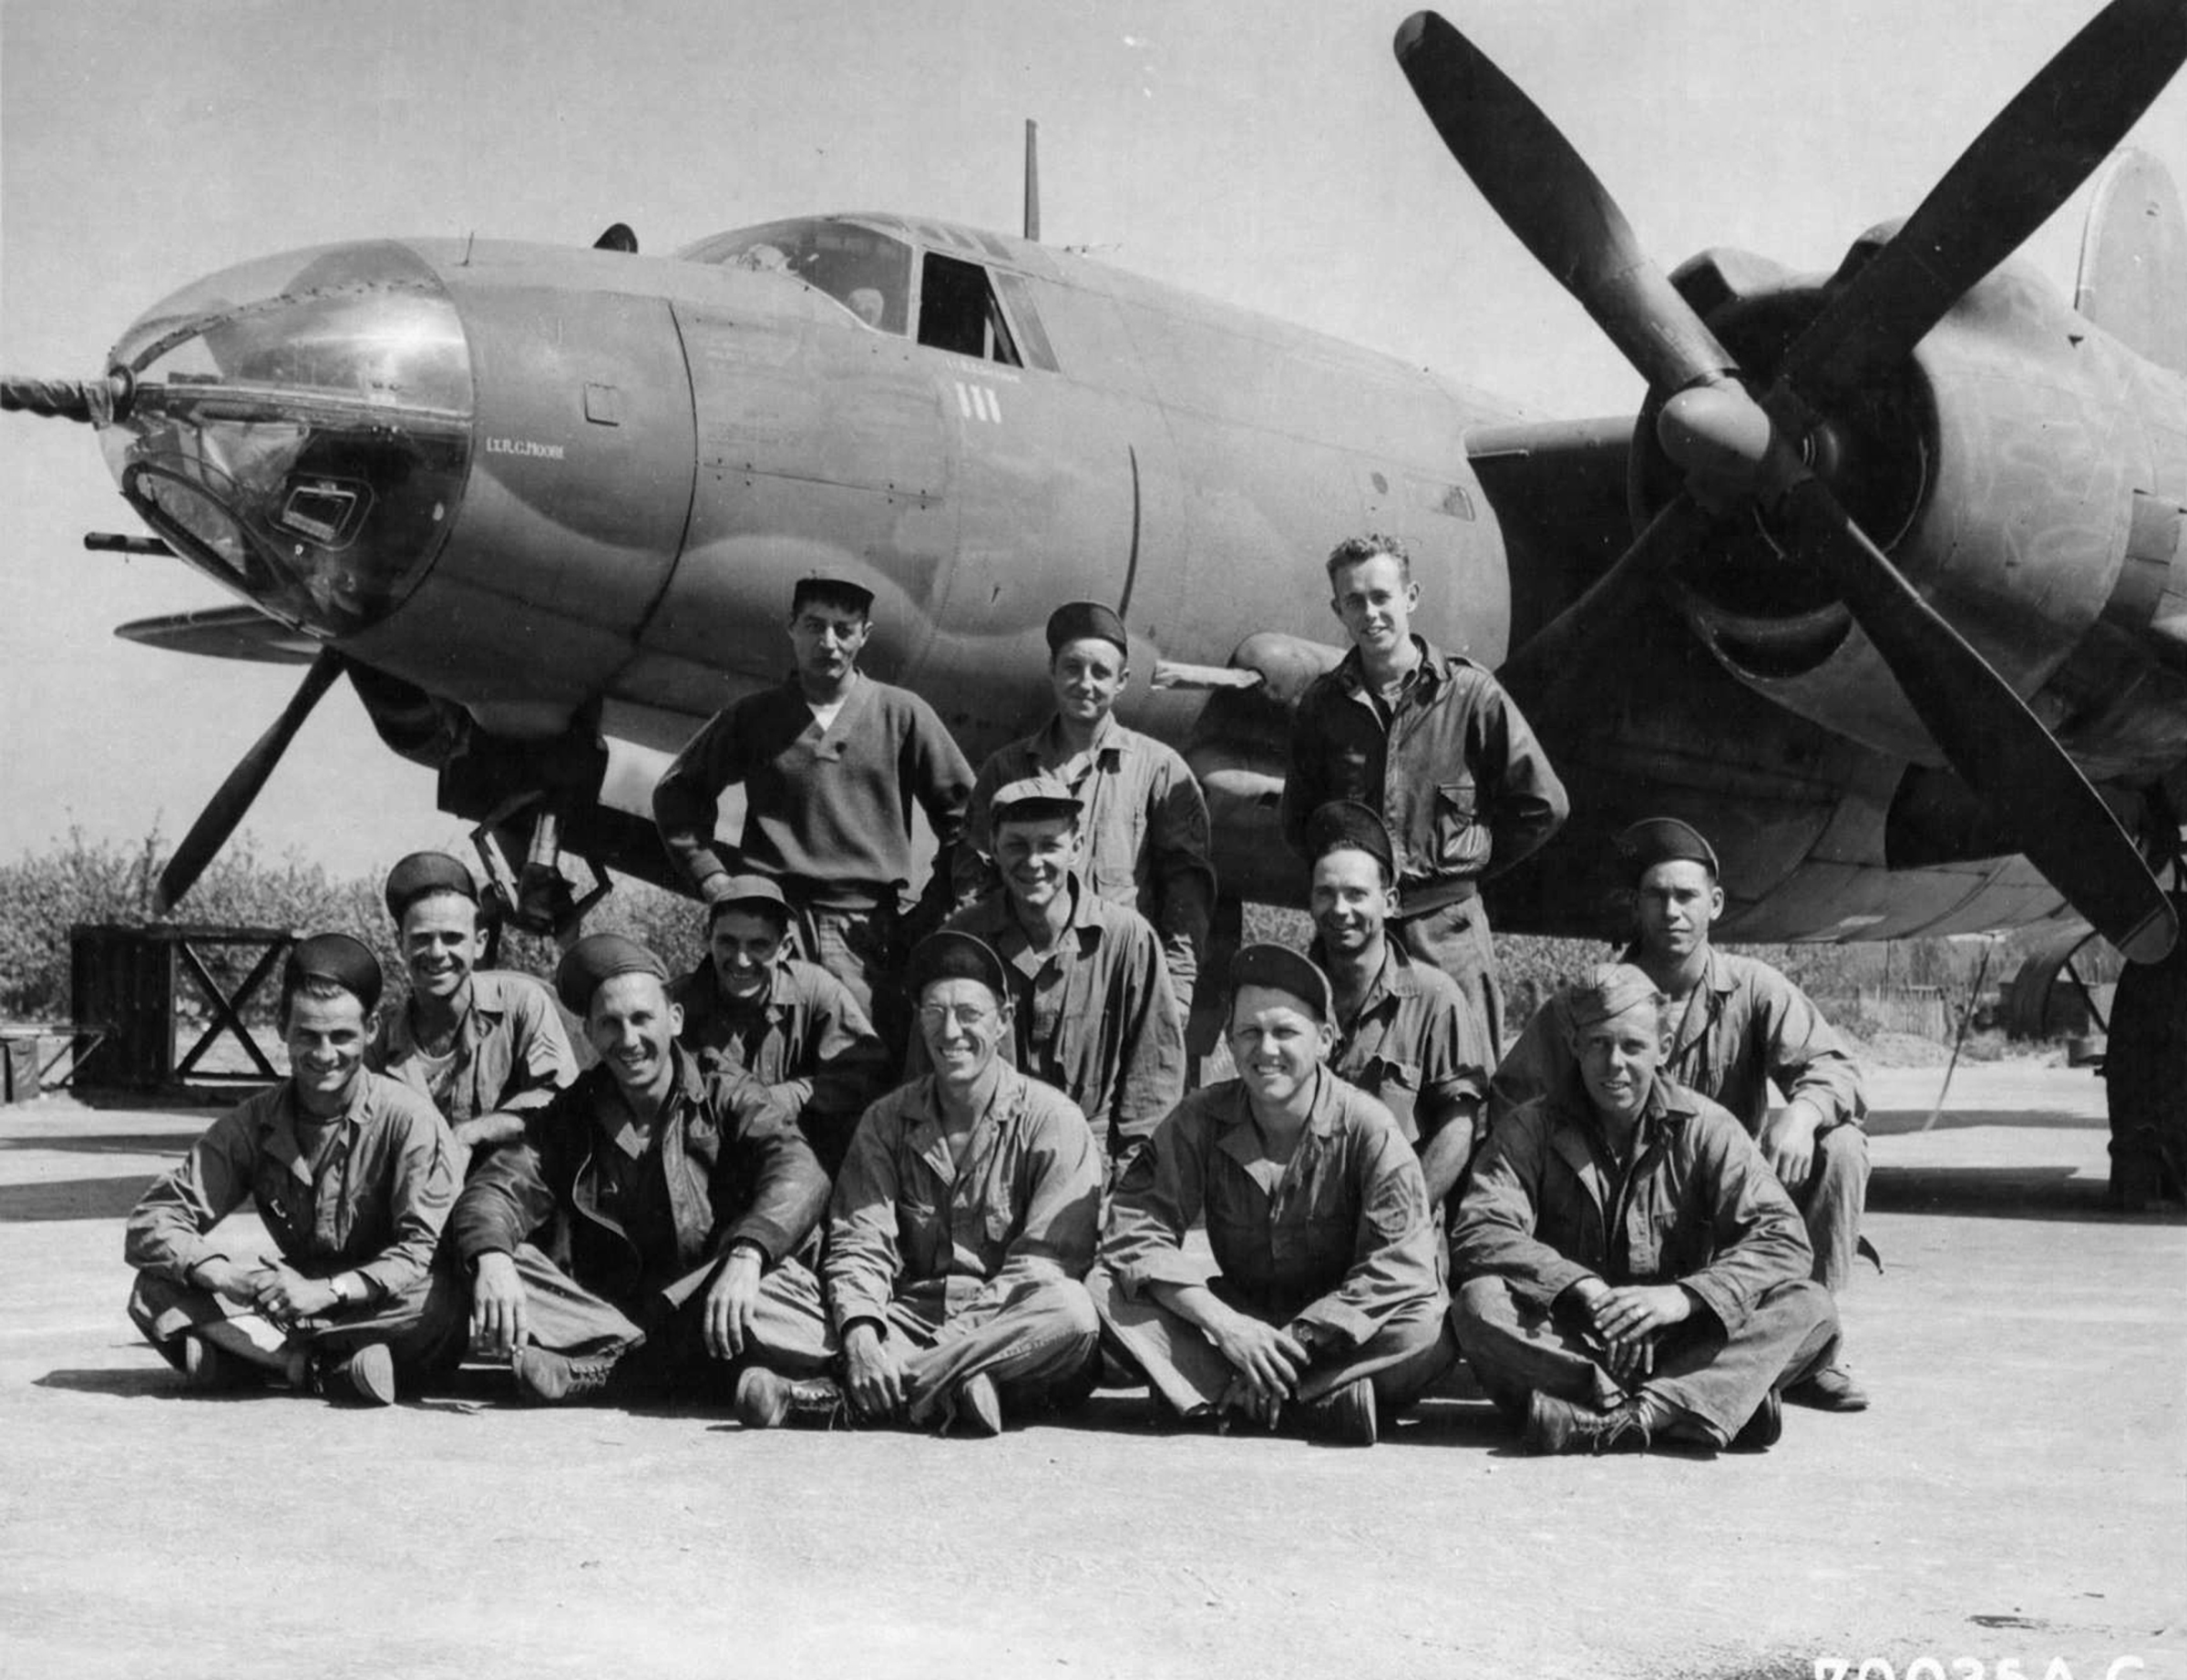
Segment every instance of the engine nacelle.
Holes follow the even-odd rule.
[[[2187,555],[2180,546],[2187,496],[2187,384],[2140,357],[2072,310],[2029,268],[2007,262],[1964,296],[1892,381],[1830,416],[1810,443],[1814,466],[1891,559],[2024,698],[2096,780],[2151,776],[2175,762],[2187,733]],[[1942,760],[1884,663],[1812,563],[1784,547],[1764,518],[1680,571],[1681,607],[1701,639],[1737,678],[1793,712],[1875,749],[1929,765]],[[1871,234],[1828,284],[1793,279],[1739,253],[1712,253],[1681,268],[1677,280],[1753,376],[1761,378],[1832,292],[1880,242]],[[1676,487],[1667,462],[1647,447],[1636,450],[1636,510],[1645,516]]]

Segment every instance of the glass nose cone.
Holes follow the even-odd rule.
[[[125,416],[101,428],[102,446],[124,495],[183,558],[283,620],[326,637],[355,632],[394,610],[431,566],[457,515],[469,462],[474,405],[469,353],[457,310],[432,270],[402,245],[379,242],[318,248],[239,266],[194,283],[158,304],[128,331],[111,357],[135,382]]]

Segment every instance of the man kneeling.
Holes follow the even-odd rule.
[[[1727,1111],[1664,1078],[1665,999],[1644,971],[1611,963],[1560,999],[1578,1072],[1501,1119],[1478,1159],[1453,1234],[1453,1272],[1461,1286],[1454,1313],[1459,1342],[1484,1388],[1512,1418],[1525,1418],[1525,1447],[1536,1453],[1643,1449],[1666,1439],[1708,1448],[1771,1446],[1782,1429],[1778,1391],[1827,1364],[1836,1350],[1837,1319],[1828,1291],[1809,1279],[1812,1255],[1799,1214],[1753,1142]]]
[[[1083,1280],[1092,1262],[1103,1169],[1083,1116],[1065,1095],[1011,1069],[998,1052],[1012,1024],[1002,964],[991,948],[970,934],[939,932],[915,948],[907,975],[931,1071],[875,1102],[862,1117],[834,1192],[826,1262],[827,1298],[809,1285],[802,1297],[770,1293],[755,1312],[751,1336],[759,1361],[738,1383],[737,1415],[749,1428],[836,1419],[845,1392],[857,1419],[996,1435],[1003,1418],[1077,1399],[1093,1388],[1098,1327]],[[839,1365],[842,1387],[823,1373]]]
[[[1299,954],[1265,944],[1243,948],[1233,962],[1229,1041],[1239,1076],[1186,1097],[1160,1124],[1117,1186],[1093,1291],[1105,1327],[1147,1377],[1158,1405],[1187,1418],[1238,1415],[1272,1428],[1284,1421],[1352,1444],[1373,1444],[1379,1424],[1414,1398],[1455,1359],[1437,1265],[1438,1234],[1418,1158],[1387,1109],[1322,1066],[1333,1042],[1330,983]],[[1217,1275],[1182,1251],[1186,1232],[1204,1214]]]
[[[618,1389],[700,1398],[726,1390],[756,1305],[768,1292],[811,1283],[796,1257],[825,1206],[828,1183],[791,1114],[752,1078],[731,1067],[707,1074],[674,1040],[682,1012],[667,999],[665,968],[650,949],[614,934],[581,938],[560,961],[555,988],[601,1060],[530,1120],[525,1140],[497,1151],[465,1188],[449,1220],[450,1248],[472,1275],[474,1344],[509,1359],[519,1392],[534,1401],[556,1402]]]
[[[292,1070],[283,1081],[246,1100],[197,1140],[178,1167],[149,1188],[127,1221],[126,1256],[139,1273],[128,1312],[153,1345],[199,1388],[233,1388],[276,1371],[298,1389],[315,1388],[383,1406],[395,1400],[396,1381],[432,1364],[443,1314],[428,1311],[431,1260],[457,1185],[455,1141],[431,1102],[397,1081],[366,1070],[363,1061],[383,978],[372,952],[348,935],[328,934],[301,940],[285,959],[278,1013]],[[281,1253],[278,1261],[244,1255],[213,1228],[249,1196]]]

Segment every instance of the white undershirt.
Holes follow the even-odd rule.
[[[808,707],[824,734],[830,728],[846,702],[847,697],[824,705],[807,702]]]

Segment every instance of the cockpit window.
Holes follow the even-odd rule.
[[[991,285],[987,271],[979,265],[929,251],[924,258],[918,339],[920,343],[964,355],[1016,366],[1024,364]]]
[[[827,294],[871,328],[900,335],[906,332],[911,267],[911,248],[898,239],[853,223],[824,219],[776,222],[716,236],[679,251],[681,259],[756,271],[780,271]]]

